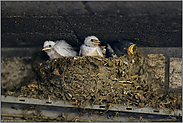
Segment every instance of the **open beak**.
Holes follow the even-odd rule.
[[[130,53],[133,54],[134,54],[134,46],[136,46],[136,44],[134,44],[130,46],[129,49]]]
[[[91,43],[97,44],[100,44],[100,41],[98,40]]]
[[[52,49],[49,47],[42,49],[42,51],[46,51]]]

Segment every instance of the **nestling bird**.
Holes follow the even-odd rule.
[[[50,58],[51,60],[55,58],[59,58],[67,56],[72,56],[72,57],[77,55],[77,51],[76,53],[73,49],[66,41],[62,40],[60,41],[55,42],[51,41],[45,41],[44,44],[42,51],[45,51]]]
[[[101,49],[98,45],[100,44],[100,42],[98,38],[94,36],[89,36],[85,38],[84,42],[85,43],[81,45],[80,49],[79,56],[97,56],[104,57],[102,53]]]
[[[106,46],[100,46],[101,50],[102,53],[105,58],[106,56]]]
[[[137,48],[136,44],[133,44],[132,42],[124,40],[125,41],[112,42],[111,44],[107,44],[107,48],[106,55],[109,57],[113,57],[117,56],[118,57],[122,56],[126,54],[134,54],[134,53],[137,49]]]
[[[101,50],[103,54],[106,54],[106,46],[100,46]]]

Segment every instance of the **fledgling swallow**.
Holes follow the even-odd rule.
[[[76,53],[73,49],[66,41],[62,40],[60,41],[55,41],[57,42],[49,41],[45,41],[44,44],[42,51],[45,51],[50,58],[51,60],[55,58],[61,58],[67,56],[72,56],[72,57],[77,55],[77,51]]]
[[[84,42],[85,43],[81,45],[79,53],[79,56],[97,56],[104,57],[102,53],[101,49],[98,45],[100,44],[100,42],[98,38],[94,36],[89,36],[85,38]]]
[[[100,46],[103,56],[106,57],[106,46]]]
[[[133,43],[129,41],[123,40],[125,41],[112,42],[111,44],[107,44],[107,49],[106,54],[108,57],[112,57],[116,56],[118,57],[122,56],[126,54],[134,54],[136,52],[137,48],[136,44]]]

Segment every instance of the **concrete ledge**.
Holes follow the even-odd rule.
[[[164,57],[175,57],[182,58],[182,47],[138,47],[138,51],[145,54],[162,54],[166,56]]]

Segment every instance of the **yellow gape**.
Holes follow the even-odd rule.
[[[134,44],[130,46],[129,49],[130,53],[132,53],[133,55],[133,52],[134,54],[133,49],[136,44]]]

